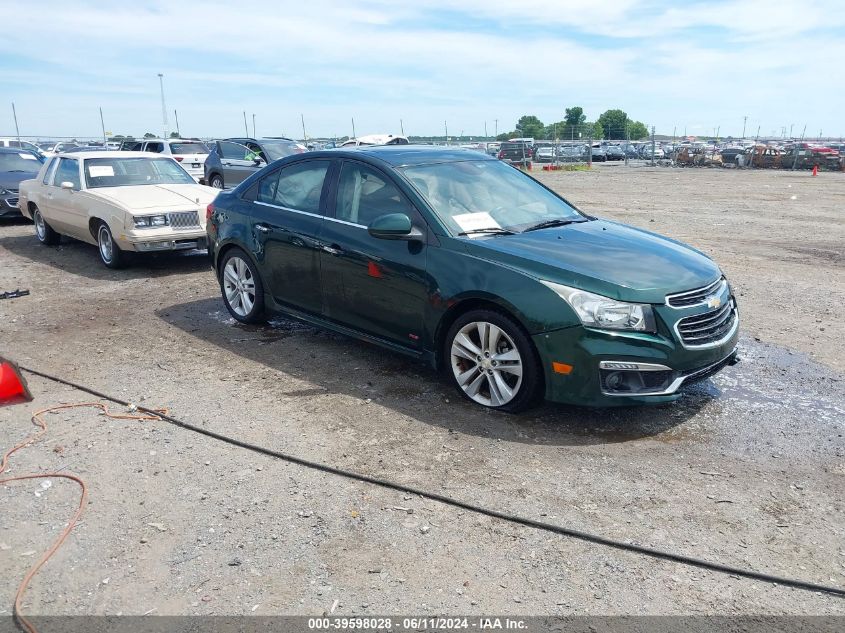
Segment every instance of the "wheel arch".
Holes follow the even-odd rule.
[[[450,305],[437,324],[433,339],[434,345],[434,363],[437,370],[443,369],[445,339],[446,335],[454,322],[463,315],[473,310],[486,309],[500,313],[514,321],[524,332],[533,346],[533,341],[529,330],[526,326],[524,316],[510,303],[495,295],[484,294],[480,295],[473,295],[461,298]]]

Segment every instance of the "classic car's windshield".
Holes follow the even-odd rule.
[[[94,158],[85,160],[84,169],[87,187],[94,188],[141,185],[180,184],[195,184],[194,179],[181,167],[173,160],[169,158],[156,158],[135,157],[131,158]]]
[[[454,234],[477,232],[487,229],[505,229],[509,231],[519,231],[549,220],[582,220],[587,219],[564,201],[518,170],[500,161],[477,161],[454,162],[406,167],[401,170],[428,202],[438,216]]]

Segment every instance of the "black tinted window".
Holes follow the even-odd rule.
[[[258,197],[259,201],[301,211],[318,214],[320,210],[320,200],[325,179],[329,165],[329,161],[309,161],[289,166],[262,179],[259,185]],[[277,173],[279,178],[274,178]]]
[[[236,160],[246,160],[246,156],[251,153],[247,147],[241,144],[229,141],[220,141],[219,144],[221,157],[224,158]]]
[[[412,208],[401,194],[397,187],[382,174],[363,164],[346,162],[342,169],[338,188],[336,204],[336,218],[357,224],[367,225],[379,216],[392,213],[403,213],[411,215]]]

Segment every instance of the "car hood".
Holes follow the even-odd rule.
[[[19,185],[22,181],[35,178],[38,172],[0,172],[0,189],[13,189],[15,190],[19,189]]]
[[[142,210],[154,208],[160,209],[167,208],[193,206],[204,206],[210,203],[219,191],[202,185],[182,184],[142,185],[98,188],[87,190],[92,194],[111,200],[130,210]]]
[[[586,290],[621,300],[662,304],[666,294],[697,288],[714,281],[721,273],[717,265],[706,255],[682,243],[642,230],[610,221],[596,220],[512,235],[473,240],[466,242],[470,254],[519,269],[534,277]]]

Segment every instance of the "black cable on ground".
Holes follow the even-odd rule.
[[[799,589],[821,592],[845,598],[845,589],[837,587],[777,576],[708,561],[676,553],[628,543],[571,528],[567,528],[506,513],[432,492],[315,462],[229,437],[180,420],[171,416],[135,404],[138,411],[153,415],[174,425],[232,445],[319,471],[422,497],[448,505],[504,521],[642,555],[727,574]],[[62,384],[123,406],[129,406],[131,403],[73,382],[22,366],[22,370],[51,381]]]

